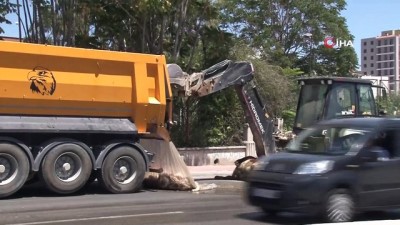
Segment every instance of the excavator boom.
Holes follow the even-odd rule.
[[[197,73],[189,74],[185,73],[177,64],[169,64],[168,69],[170,77],[170,82],[173,89],[174,95],[186,97],[192,96],[199,97],[205,96],[223,90],[227,88],[234,87],[244,110],[246,119],[253,133],[257,156],[261,156],[275,152],[275,144],[273,135],[274,127],[273,120],[267,114],[262,100],[258,93],[256,86],[253,81],[254,75],[254,69],[252,64],[248,62],[234,62],[229,60],[225,60],[207,69]]]

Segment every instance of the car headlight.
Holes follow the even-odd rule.
[[[253,170],[261,171],[265,169],[265,168],[269,162],[269,160],[266,156],[262,156],[257,159],[257,160],[254,164],[254,166]]]
[[[306,163],[298,167],[294,174],[321,174],[325,173],[329,171],[333,168],[334,162],[329,160],[322,160],[324,161],[319,161],[310,163]]]

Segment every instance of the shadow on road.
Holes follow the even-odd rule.
[[[104,190],[97,182],[95,182],[83,188],[79,191],[75,193],[66,195],[63,195],[52,192],[47,189],[41,184],[39,182],[35,183],[27,184],[16,193],[4,199],[15,199],[29,197],[52,197],[73,196],[78,196],[90,194],[110,194]]]
[[[255,212],[251,213],[243,213],[236,216],[242,219],[249,220],[251,220],[257,222],[262,222],[274,224],[285,225],[289,225],[308,224],[317,223],[318,219],[309,216],[297,214],[285,213],[281,213],[277,215],[269,215],[262,212]]]
[[[262,212],[254,212],[252,213],[246,213],[238,214],[237,217],[242,219],[249,220],[256,222],[262,222],[274,224],[285,225],[313,224],[325,222],[321,218],[304,215],[300,214],[288,213],[281,213],[275,216],[266,214]],[[400,220],[400,210],[393,210],[391,211],[386,211],[368,212],[362,213],[356,216],[355,221],[368,221],[391,220]]]

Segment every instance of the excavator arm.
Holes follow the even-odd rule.
[[[253,81],[254,75],[254,69],[252,64],[248,62],[236,62],[229,60],[225,60],[203,71],[191,74],[185,73],[177,64],[168,64],[168,71],[174,96],[188,97],[191,96],[200,97],[212,94],[216,92],[221,91],[227,88],[234,87],[244,110],[246,119],[253,134],[254,140],[256,147],[257,156],[267,155],[275,152],[274,125],[273,119],[268,116],[262,100]]]

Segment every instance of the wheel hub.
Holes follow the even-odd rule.
[[[61,181],[68,182],[74,181],[80,175],[82,168],[82,163],[80,157],[76,154],[72,152],[66,152],[62,154],[55,160],[54,167],[55,173],[56,175]]]
[[[16,159],[11,155],[7,154],[0,154],[0,186],[3,185],[5,185],[13,181],[16,176],[18,172],[18,163]]]
[[[67,163],[64,163],[63,166],[63,170],[65,171],[69,171],[71,168],[71,164]]]
[[[116,160],[114,164],[114,170],[113,168],[114,173],[114,177],[119,183],[124,184],[130,183],[136,176],[136,167],[137,167],[136,163],[132,158],[127,156],[123,156]]]
[[[120,173],[125,175],[128,171],[128,170],[125,166],[121,166],[123,167],[120,167]]]

